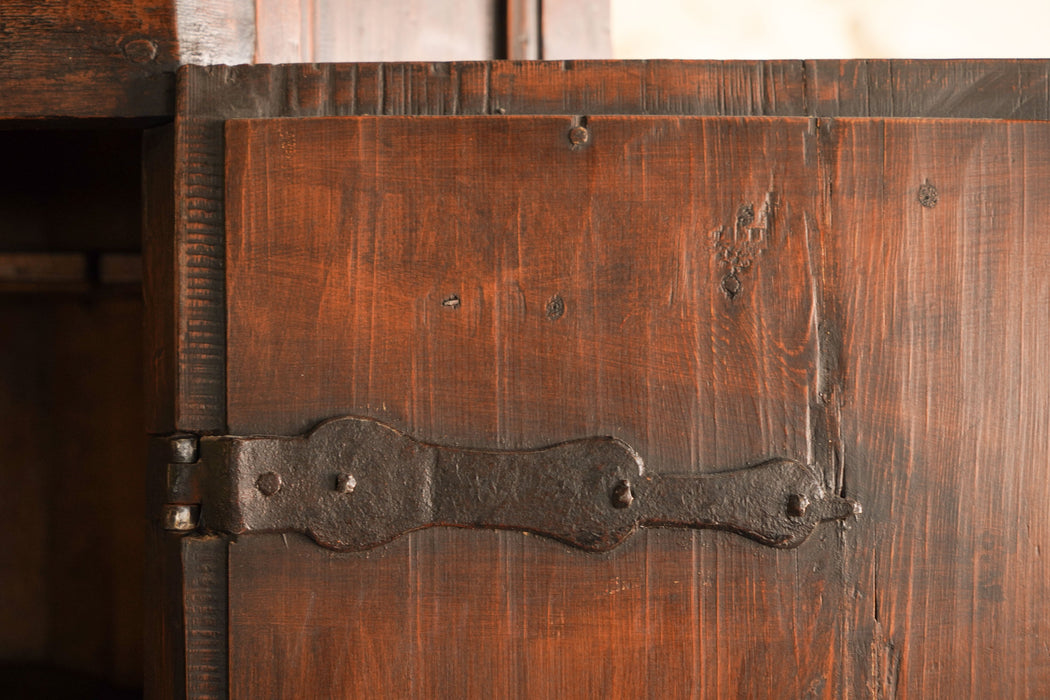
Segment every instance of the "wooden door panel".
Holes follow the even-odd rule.
[[[731,63],[616,62],[187,68],[181,79],[174,226],[146,251],[175,281],[172,306],[150,314],[167,340],[151,352],[160,382],[154,431],[292,434],[340,413],[374,416],[420,438],[457,446],[518,448],[589,435],[618,435],[640,450],[654,472],[725,470],[779,454],[819,465],[830,488],[863,502],[865,514],[843,524],[824,524],[797,550],[773,550],[728,533],[644,529],[611,553],[584,553],[530,534],[438,528],[418,531],[364,553],[334,553],[296,534],[182,538],[187,687],[230,688],[233,697],[317,694],[417,696],[632,697],[1035,696],[1050,688],[1046,565],[1050,392],[1042,369],[1050,310],[1046,278],[1046,125],[969,118],[1046,119],[1046,62],[876,62]],[[766,249],[736,273],[740,290],[727,294],[718,230],[734,232],[742,204],[759,213],[768,197]],[[712,119],[600,116],[633,114],[790,114],[804,119]],[[484,115],[479,117],[288,119],[353,114]],[[835,115],[954,117],[948,120],[827,119]],[[586,145],[568,140],[574,125],[588,128]],[[206,566],[189,554],[207,549]]]
[[[587,141],[570,139],[581,120],[566,117],[403,118],[399,117],[232,121],[227,124],[227,410],[233,433],[294,434],[336,414],[378,417],[422,439],[474,447],[531,448],[591,435],[615,435],[637,448],[653,472],[713,471],[753,464],[777,454],[815,463],[819,353],[811,235],[820,207],[814,124],[808,120],[593,117],[586,120]],[[416,533],[366,554],[333,554],[297,537],[244,537],[230,549],[231,682],[236,690],[277,687],[294,696],[317,684],[345,691],[416,696],[678,696],[700,687],[712,693],[799,694],[839,677],[841,552],[831,525],[806,549],[783,553],[714,533],[648,532],[608,555],[587,556],[546,540],[514,533],[440,530]],[[774,663],[792,672],[770,675]],[[258,658],[281,660],[261,669]]]
[[[834,530],[818,533],[798,550],[773,550],[725,533],[652,531],[639,534],[610,554],[580,553],[555,542],[517,533],[432,529],[413,533],[368,554],[333,554],[300,536],[262,535],[244,537],[230,546],[230,670],[232,697],[252,697],[272,689],[277,697],[298,696],[320,687],[340,697],[640,697],[803,696],[807,692],[852,686],[842,612],[842,557]]]
[[[1048,466],[1050,462],[1050,377],[1045,366],[1050,339],[1050,238],[1045,233],[1050,200],[1045,184],[1050,173],[1050,125],[1042,123],[944,121],[892,122],[841,120],[829,127],[826,137],[835,155],[828,168],[834,195],[825,246],[832,269],[834,304],[842,324],[841,426],[849,486],[865,504],[865,526],[855,528],[858,581],[866,581],[868,605],[857,605],[858,629],[871,628],[879,679],[888,694],[945,697],[1038,696],[1050,688],[1049,617],[1050,563],[1043,552],[1050,541]]]
[[[805,120],[711,120],[691,118],[593,117],[581,128],[569,117],[367,118],[229,121],[227,128],[227,401],[229,429],[235,434],[296,434],[333,415],[358,414],[381,418],[424,440],[479,447],[530,448],[591,435],[615,435],[640,450],[650,468],[664,472],[736,468],[778,455],[811,462],[808,425],[816,364],[812,273],[807,234],[818,191],[809,123]],[[587,143],[572,144],[572,129],[588,134]]]

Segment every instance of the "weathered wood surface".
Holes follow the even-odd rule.
[[[175,159],[178,168],[175,230],[164,235],[175,250],[175,295],[168,310],[157,317],[169,317],[177,338],[163,350],[154,346],[150,356],[171,355],[160,372],[172,377],[180,393],[157,395],[150,414],[171,419],[150,422],[150,431],[193,430],[221,432],[225,427],[223,232],[223,121],[230,118],[426,114],[638,114],[820,116],[867,114],[874,116],[943,116],[1044,120],[1050,118],[1050,63],[1043,61],[871,61],[679,62],[671,61],[527,63],[379,64],[185,67],[180,78]]]
[[[739,121],[633,117],[590,117],[583,142],[571,117],[479,117],[454,120],[374,118],[233,121],[227,123],[227,419],[234,434],[294,434],[333,414],[371,415],[425,440],[476,447],[529,448],[592,435],[615,435],[638,449],[653,472],[708,471],[746,466],[778,454],[812,463],[820,419],[818,315],[806,213],[816,211],[820,193],[813,125],[808,119]],[[590,561],[534,538],[444,531],[436,537],[416,535],[373,560],[315,558],[313,567],[338,571],[336,578],[310,579],[314,602],[372,598],[373,606],[321,621],[308,667],[295,670],[299,632],[286,633],[306,602],[285,576],[302,566],[277,567],[250,537],[232,549],[231,678],[236,693],[271,687],[294,696],[317,684],[363,694],[563,696],[574,693],[675,695],[687,688],[796,695],[834,672],[846,649],[836,624],[840,551],[834,546],[783,554],[723,538],[671,532],[647,533],[642,545]],[[386,663],[378,674],[344,674],[319,650],[340,648],[355,658],[361,636]],[[748,651],[735,673],[717,675],[726,658],[699,652],[704,640],[758,626],[767,638],[761,643],[725,641],[729,657]],[[712,587],[729,597],[756,586],[755,607],[725,608],[704,593],[700,570],[718,578]],[[805,624],[763,624],[763,613],[790,595]],[[814,664],[804,651],[782,658],[797,637],[816,648],[839,650]],[[793,670],[787,679],[771,678],[754,670],[775,657]],[[290,618],[266,619],[257,603],[276,599]],[[393,632],[409,625],[418,641],[407,648]],[[260,668],[258,658],[281,658],[292,664]],[[448,610],[436,602],[459,596],[464,601]],[[834,526],[817,536],[835,542]],[[494,598],[471,599],[480,589]]]
[[[826,181],[832,197],[822,243],[840,336],[835,353],[842,382],[833,397],[840,419],[847,485],[866,503],[865,524],[853,529],[846,549],[858,594],[853,612],[857,632],[870,642],[877,689],[887,696],[942,697],[1039,697],[1050,693],[1050,561],[1045,554],[1050,542],[1050,378],[1045,369],[1050,341],[1050,242],[1044,224],[1050,214],[1050,124],[937,121],[892,123],[841,120],[827,129]]]
[[[862,519],[845,531],[832,528],[793,552],[773,552],[721,533],[651,532],[606,556],[586,556],[517,534],[435,530],[413,534],[372,553],[336,556],[295,537],[247,537],[230,547],[231,681],[235,690],[331,687],[420,695],[467,690],[553,696],[581,689],[663,697],[685,695],[1039,695],[1048,691],[1046,559],[1050,528],[1046,514],[1047,388],[1039,373],[1046,332],[1045,242],[1037,233],[1047,136],[1038,124],[821,120],[813,125],[816,203],[807,214],[808,307],[813,313],[815,364],[807,367],[815,418],[806,446],[866,507]],[[226,377],[225,271],[208,279],[204,295],[187,302],[195,269],[225,269],[225,122],[227,118],[372,114],[563,114],[592,117],[603,113],[936,116],[1046,120],[1046,62],[578,63],[565,64],[370,65],[191,69],[183,76],[180,131],[176,139],[182,213],[200,211],[198,222],[175,229],[177,347],[171,369],[183,393],[166,397],[178,427],[222,431],[235,418],[248,389]],[[457,440],[478,444],[499,440],[506,421],[469,436],[454,412],[484,410],[452,401],[437,407],[418,394],[391,399],[411,408],[404,425],[446,409]],[[254,414],[269,426],[307,421],[290,400]],[[598,345],[594,362],[621,370],[660,355],[604,354]],[[357,398],[400,377],[362,373]],[[939,192],[936,207],[922,207],[917,190],[928,178]],[[762,393],[746,400],[785,410],[784,393]],[[310,398],[339,390],[310,383],[294,389]],[[303,258],[272,263],[312,271],[322,269]],[[752,323],[780,322],[773,301]],[[409,351],[374,337],[367,344],[385,352]],[[537,415],[513,417],[543,437]],[[645,380],[653,385],[670,365],[656,363]],[[530,435],[521,429],[501,439],[523,445]],[[319,299],[314,316],[346,299]],[[667,443],[659,423],[643,440]],[[391,250],[388,259],[412,260],[412,249]],[[516,362],[505,346],[489,363]],[[277,671],[260,665],[258,658],[282,658]],[[787,294],[774,302],[789,309],[801,296]],[[761,354],[773,364],[783,358],[771,346]],[[479,373],[470,380],[493,387],[492,375]],[[471,354],[469,327],[456,340]],[[208,387],[196,394],[186,390],[203,377]],[[258,356],[281,349],[279,345],[253,348]],[[460,368],[439,368],[462,383]],[[620,410],[602,399],[595,412]],[[503,393],[493,411],[518,397]],[[257,370],[264,384],[281,380]],[[198,345],[201,328],[214,340]],[[796,425],[782,439],[799,439]]]
[[[521,449],[593,435],[614,435],[641,449],[649,467],[663,472],[725,469],[776,456],[806,460],[818,338],[806,215],[817,205],[815,134],[808,119],[728,121],[657,117],[591,117],[584,128],[571,117],[480,117],[456,119],[362,117],[289,120],[236,120],[227,123],[227,423],[232,434],[298,434],[327,417],[366,412],[431,443]]]
[[[61,0],[45,2],[34,0],[5,0],[0,9],[0,83],[3,87],[0,116],[144,117],[170,114],[173,106],[172,72],[178,64],[172,0],[129,1],[101,3],[95,0]]]

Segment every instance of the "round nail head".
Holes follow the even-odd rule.
[[[272,496],[278,492],[282,485],[282,480],[279,474],[272,472],[266,472],[258,477],[256,484],[257,489],[265,496]]]

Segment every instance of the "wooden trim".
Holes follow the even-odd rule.
[[[174,323],[178,313],[175,276],[174,207],[174,126],[166,125],[143,132],[143,292],[145,308],[144,356],[145,362],[144,374],[145,424],[147,431],[153,433],[172,432],[175,425],[174,408],[177,398],[175,350],[178,333]]]
[[[541,47],[541,31],[540,26],[541,0],[507,0],[507,44],[506,57],[511,60],[535,60],[542,58]]]

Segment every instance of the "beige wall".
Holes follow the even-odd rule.
[[[611,0],[613,48],[616,58],[707,58],[711,59],[822,58],[973,58],[1050,57],[1050,0]]]

